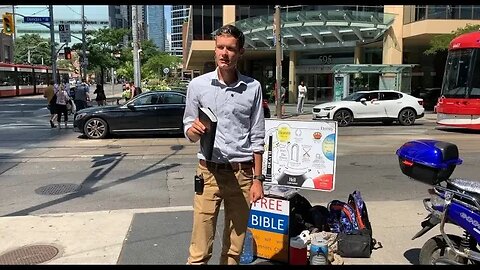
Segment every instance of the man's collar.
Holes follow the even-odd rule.
[[[219,70],[218,67],[217,67],[213,73],[212,82],[217,85],[228,87],[230,87],[230,86],[227,85],[223,82],[219,80],[218,75]],[[235,88],[239,86],[240,84],[244,84],[247,85],[246,81],[245,80],[245,76],[240,73],[237,68],[236,73],[237,71],[237,80],[234,86],[233,86],[230,88]]]

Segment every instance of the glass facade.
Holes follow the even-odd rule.
[[[184,22],[188,20],[190,7],[189,5],[172,5],[171,12],[171,54],[177,56],[182,57],[183,53],[182,34],[182,27]]]
[[[193,5],[193,17],[192,21],[193,25],[193,40],[213,40],[212,32],[221,27],[223,23],[223,7],[220,5],[203,5],[199,6]]]
[[[480,5],[415,5],[414,12],[415,14],[409,22],[418,21],[429,19],[457,19],[476,20],[480,19]]]
[[[148,38],[153,41],[153,42],[157,47],[160,51],[165,51],[166,29],[165,19],[164,12],[164,5],[147,5],[147,16],[148,34]]]

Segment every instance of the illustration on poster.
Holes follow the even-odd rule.
[[[267,155],[264,155],[264,173],[267,177],[267,180],[273,184],[283,185],[325,191],[332,191],[334,187],[335,163],[336,136],[337,124],[335,121],[323,121],[309,122],[266,119],[265,125],[266,129],[265,148]]]

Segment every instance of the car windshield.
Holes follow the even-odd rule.
[[[363,97],[365,97],[365,93],[361,93],[355,92],[357,93],[354,93],[341,99],[341,100],[346,101],[358,101]]]

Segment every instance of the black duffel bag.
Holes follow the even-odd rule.
[[[342,232],[338,233],[337,238],[337,252],[341,257],[352,258],[369,258],[371,255],[373,247],[376,243],[376,240],[372,238],[371,232],[367,229],[362,229],[349,232]]]

